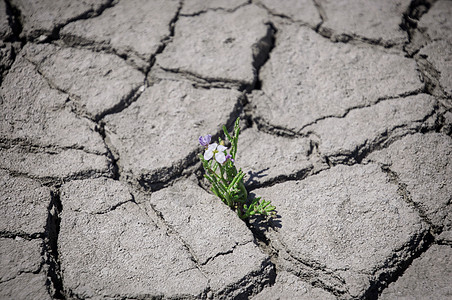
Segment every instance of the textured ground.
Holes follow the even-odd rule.
[[[0,106],[0,299],[422,299],[452,299],[452,0],[284,0],[112,0],[0,0]],[[278,206],[276,219],[255,218],[245,223],[209,192],[196,154],[203,152],[196,140],[201,134],[221,135],[221,124],[230,124],[241,116],[243,129],[236,163],[247,172],[246,184],[251,194],[261,196]]]

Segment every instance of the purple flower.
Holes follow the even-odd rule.
[[[210,144],[211,140],[211,135],[207,134],[209,135],[203,136],[205,137],[201,136],[199,137],[199,141],[200,145],[206,147]]]
[[[225,163],[228,159],[229,160],[234,163],[234,158],[233,160],[232,155],[228,154],[227,154],[225,158]]]

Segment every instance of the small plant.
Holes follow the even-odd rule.
[[[226,139],[232,144],[228,154],[228,149],[223,141],[220,137],[218,143],[211,143],[211,135],[208,135],[199,137],[199,142],[205,149],[204,154],[198,154],[201,160],[205,171],[205,177],[212,185],[211,190],[217,196],[227,205],[232,209],[236,211],[238,215],[242,220],[258,213],[265,215],[274,215],[275,206],[272,206],[270,201],[266,201],[258,197],[254,199],[249,203],[248,198],[248,194],[243,181],[245,174],[241,169],[238,172],[235,165],[239,133],[240,133],[239,118],[236,119],[232,136],[223,125],[223,129]]]

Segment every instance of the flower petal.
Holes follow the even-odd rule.
[[[215,158],[217,162],[221,164],[225,162],[226,160],[225,154],[223,152],[219,152],[215,154]]]
[[[206,146],[205,141],[204,143],[204,139],[201,135],[198,140],[201,146]]]
[[[206,150],[204,154],[204,159],[206,160],[210,160],[213,156],[213,150],[210,150],[210,146],[209,145],[209,149]]]
[[[225,151],[225,150],[228,148],[222,145],[219,145],[217,148],[218,151],[221,152]]]
[[[213,151],[217,148],[218,144],[217,143],[213,143],[208,146],[208,150]]]

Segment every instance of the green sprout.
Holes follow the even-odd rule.
[[[245,174],[240,168],[238,172],[235,163],[237,151],[238,139],[240,131],[239,123],[240,119],[238,117],[234,125],[234,129],[231,135],[224,125],[223,129],[226,139],[231,143],[231,147],[228,151],[223,140],[219,139],[218,143],[211,143],[211,135],[208,135],[199,137],[199,142],[205,149],[204,155],[198,154],[203,165],[205,172],[204,176],[211,184],[211,190],[217,196],[227,205],[236,212],[241,219],[245,219],[256,214],[275,216],[275,208],[270,201],[266,201],[258,197],[248,202],[248,194],[243,181]]]

